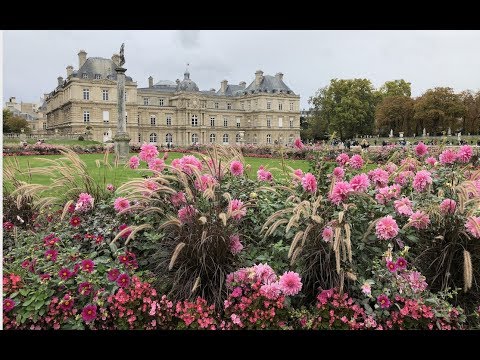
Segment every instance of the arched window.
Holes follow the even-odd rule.
[[[198,135],[199,134],[194,133],[191,135],[191,139],[193,144],[198,143],[199,138]]]
[[[196,115],[192,115],[191,120],[191,125],[194,126],[198,126],[198,117]]]
[[[225,145],[229,143],[229,136],[228,134],[224,134],[223,137],[223,144]]]
[[[289,144],[293,144],[294,140],[294,135],[292,134],[289,135],[289,141],[288,139]]]
[[[236,136],[236,143],[239,143],[240,141],[240,134],[237,133]]]
[[[172,143],[173,141],[173,137],[171,133],[167,133],[166,136],[166,143]]]
[[[156,143],[157,141],[157,134],[155,133],[151,133],[149,137],[150,143]]]
[[[211,135],[210,133],[210,143],[215,143],[216,139],[216,135],[212,133]]]
[[[267,142],[267,144],[271,144],[271,136],[269,133],[266,138]]]

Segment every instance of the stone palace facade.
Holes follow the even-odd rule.
[[[191,79],[188,67],[182,80],[171,81],[163,80],[155,83],[152,77],[148,77],[148,87],[141,88],[127,75],[125,85],[127,131],[133,144],[147,142],[162,145],[169,143],[178,146],[215,143],[220,144],[291,144],[300,134],[300,97],[291,90],[284,82],[282,73],[278,73],[274,76],[265,75],[260,70],[255,73],[255,78],[247,87],[245,81],[233,86],[223,79],[219,90],[200,90],[195,82]],[[117,120],[117,86],[115,69],[120,61],[119,55],[114,54],[111,59],[92,57],[87,58],[87,53],[82,50],[78,54],[79,63],[77,71],[71,66],[66,67],[66,80],[59,76],[57,86],[52,92],[44,95],[44,109],[46,116],[47,130],[49,134],[88,134],[91,139],[104,142],[112,140],[115,135]]]

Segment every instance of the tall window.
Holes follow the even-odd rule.
[[[214,103],[214,108],[217,109],[219,108],[219,103],[217,102]]]
[[[266,119],[267,123],[267,128],[271,128],[271,117],[269,116],[268,115]]]
[[[102,95],[103,101],[108,101],[109,97],[109,95],[108,90],[102,90]]]
[[[210,143],[215,143],[216,139],[216,135],[214,134],[210,134],[209,139],[210,137]]]
[[[137,114],[137,124],[140,125],[140,114]]]
[[[192,143],[194,144],[198,143],[199,138],[198,135],[199,134],[193,133],[191,136]]]
[[[229,143],[229,136],[228,134],[224,134],[222,138],[224,146],[225,145]]]
[[[101,79],[101,75],[99,74],[95,74],[94,78],[97,79]]]
[[[89,89],[83,89],[83,99],[85,100],[89,100]]]
[[[269,133],[266,138],[267,142],[267,144],[271,144],[271,136]]]
[[[231,103],[227,103],[227,109],[232,109],[232,104]]]
[[[271,108],[271,102],[269,101],[267,101],[267,110],[270,110]]]
[[[236,118],[236,126],[237,128],[241,127],[241,122],[240,118]]]
[[[294,140],[294,135],[292,134],[289,135],[289,141],[288,139],[289,144],[293,144]]]
[[[191,122],[191,126],[198,126],[198,117],[196,115],[192,115]]]
[[[284,104],[280,103],[278,105],[278,110],[282,110],[283,109],[283,105]]]
[[[280,117],[278,119],[278,127],[281,128],[283,127],[283,119],[284,118]]]
[[[83,79],[87,79],[88,77],[87,73],[83,73],[82,76]]]
[[[161,98],[159,100],[159,106],[164,106],[164,100],[165,99]]]
[[[236,143],[240,143],[240,134],[237,133],[236,136]]]
[[[225,116],[223,120],[223,125],[224,127],[228,127],[228,120]]]
[[[45,123],[43,123],[43,130],[46,130],[47,128],[47,124]]]
[[[151,143],[156,143],[157,141],[157,134],[155,133],[151,133],[149,137],[150,144]]]
[[[210,117],[210,125],[211,127],[215,127],[215,117]]]
[[[83,119],[84,123],[89,123],[90,119],[90,112],[88,111],[84,111],[83,114]]]
[[[127,92],[125,89],[124,98],[125,102],[127,102]]]
[[[289,122],[289,127],[292,128],[293,128],[294,122],[294,118],[292,117],[290,117]]]
[[[292,102],[290,102],[290,111],[293,111],[294,109],[294,103]]]
[[[166,124],[167,126],[171,126],[172,124],[172,120],[171,115],[167,115],[166,118]]]
[[[144,105],[149,105],[149,98],[143,98],[143,101]]]
[[[156,125],[156,117],[155,115],[151,115],[150,117],[150,121],[151,125]]]
[[[141,135],[142,134],[138,133],[138,143],[141,143]]]
[[[109,111],[103,111],[103,122],[105,123],[109,123]]]
[[[125,121],[127,124],[128,120],[128,114],[126,111],[125,116]]]
[[[173,137],[171,133],[167,133],[166,135],[166,139],[165,137],[167,143],[172,143],[173,141]]]

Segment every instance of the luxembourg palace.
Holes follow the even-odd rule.
[[[256,144],[260,145],[277,144],[290,145],[300,135],[300,96],[294,93],[284,82],[282,73],[278,73],[274,76],[264,74],[259,70],[255,72],[255,77],[249,85],[242,81],[237,85],[229,84],[227,80],[222,80],[219,89],[201,90],[191,78],[188,66],[182,80],[170,81],[165,79],[155,83],[151,75],[148,79],[148,87],[140,88],[131,77],[126,76],[125,89],[127,130],[132,144],[146,142],[162,145],[186,146],[194,144]],[[115,135],[117,120],[117,88],[115,68],[120,64],[120,55],[114,54],[111,59],[96,57],[87,57],[86,51],[82,50],[78,54],[78,71],[71,66],[66,66],[66,78],[58,77],[57,86],[52,92],[45,94],[43,108],[45,108],[48,134],[89,134],[90,139],[106,142],[112,140]]]

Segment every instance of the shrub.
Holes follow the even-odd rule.
[[[78,139],[78,141],[84,141],[84,137],[83,136],[79,136]]]

